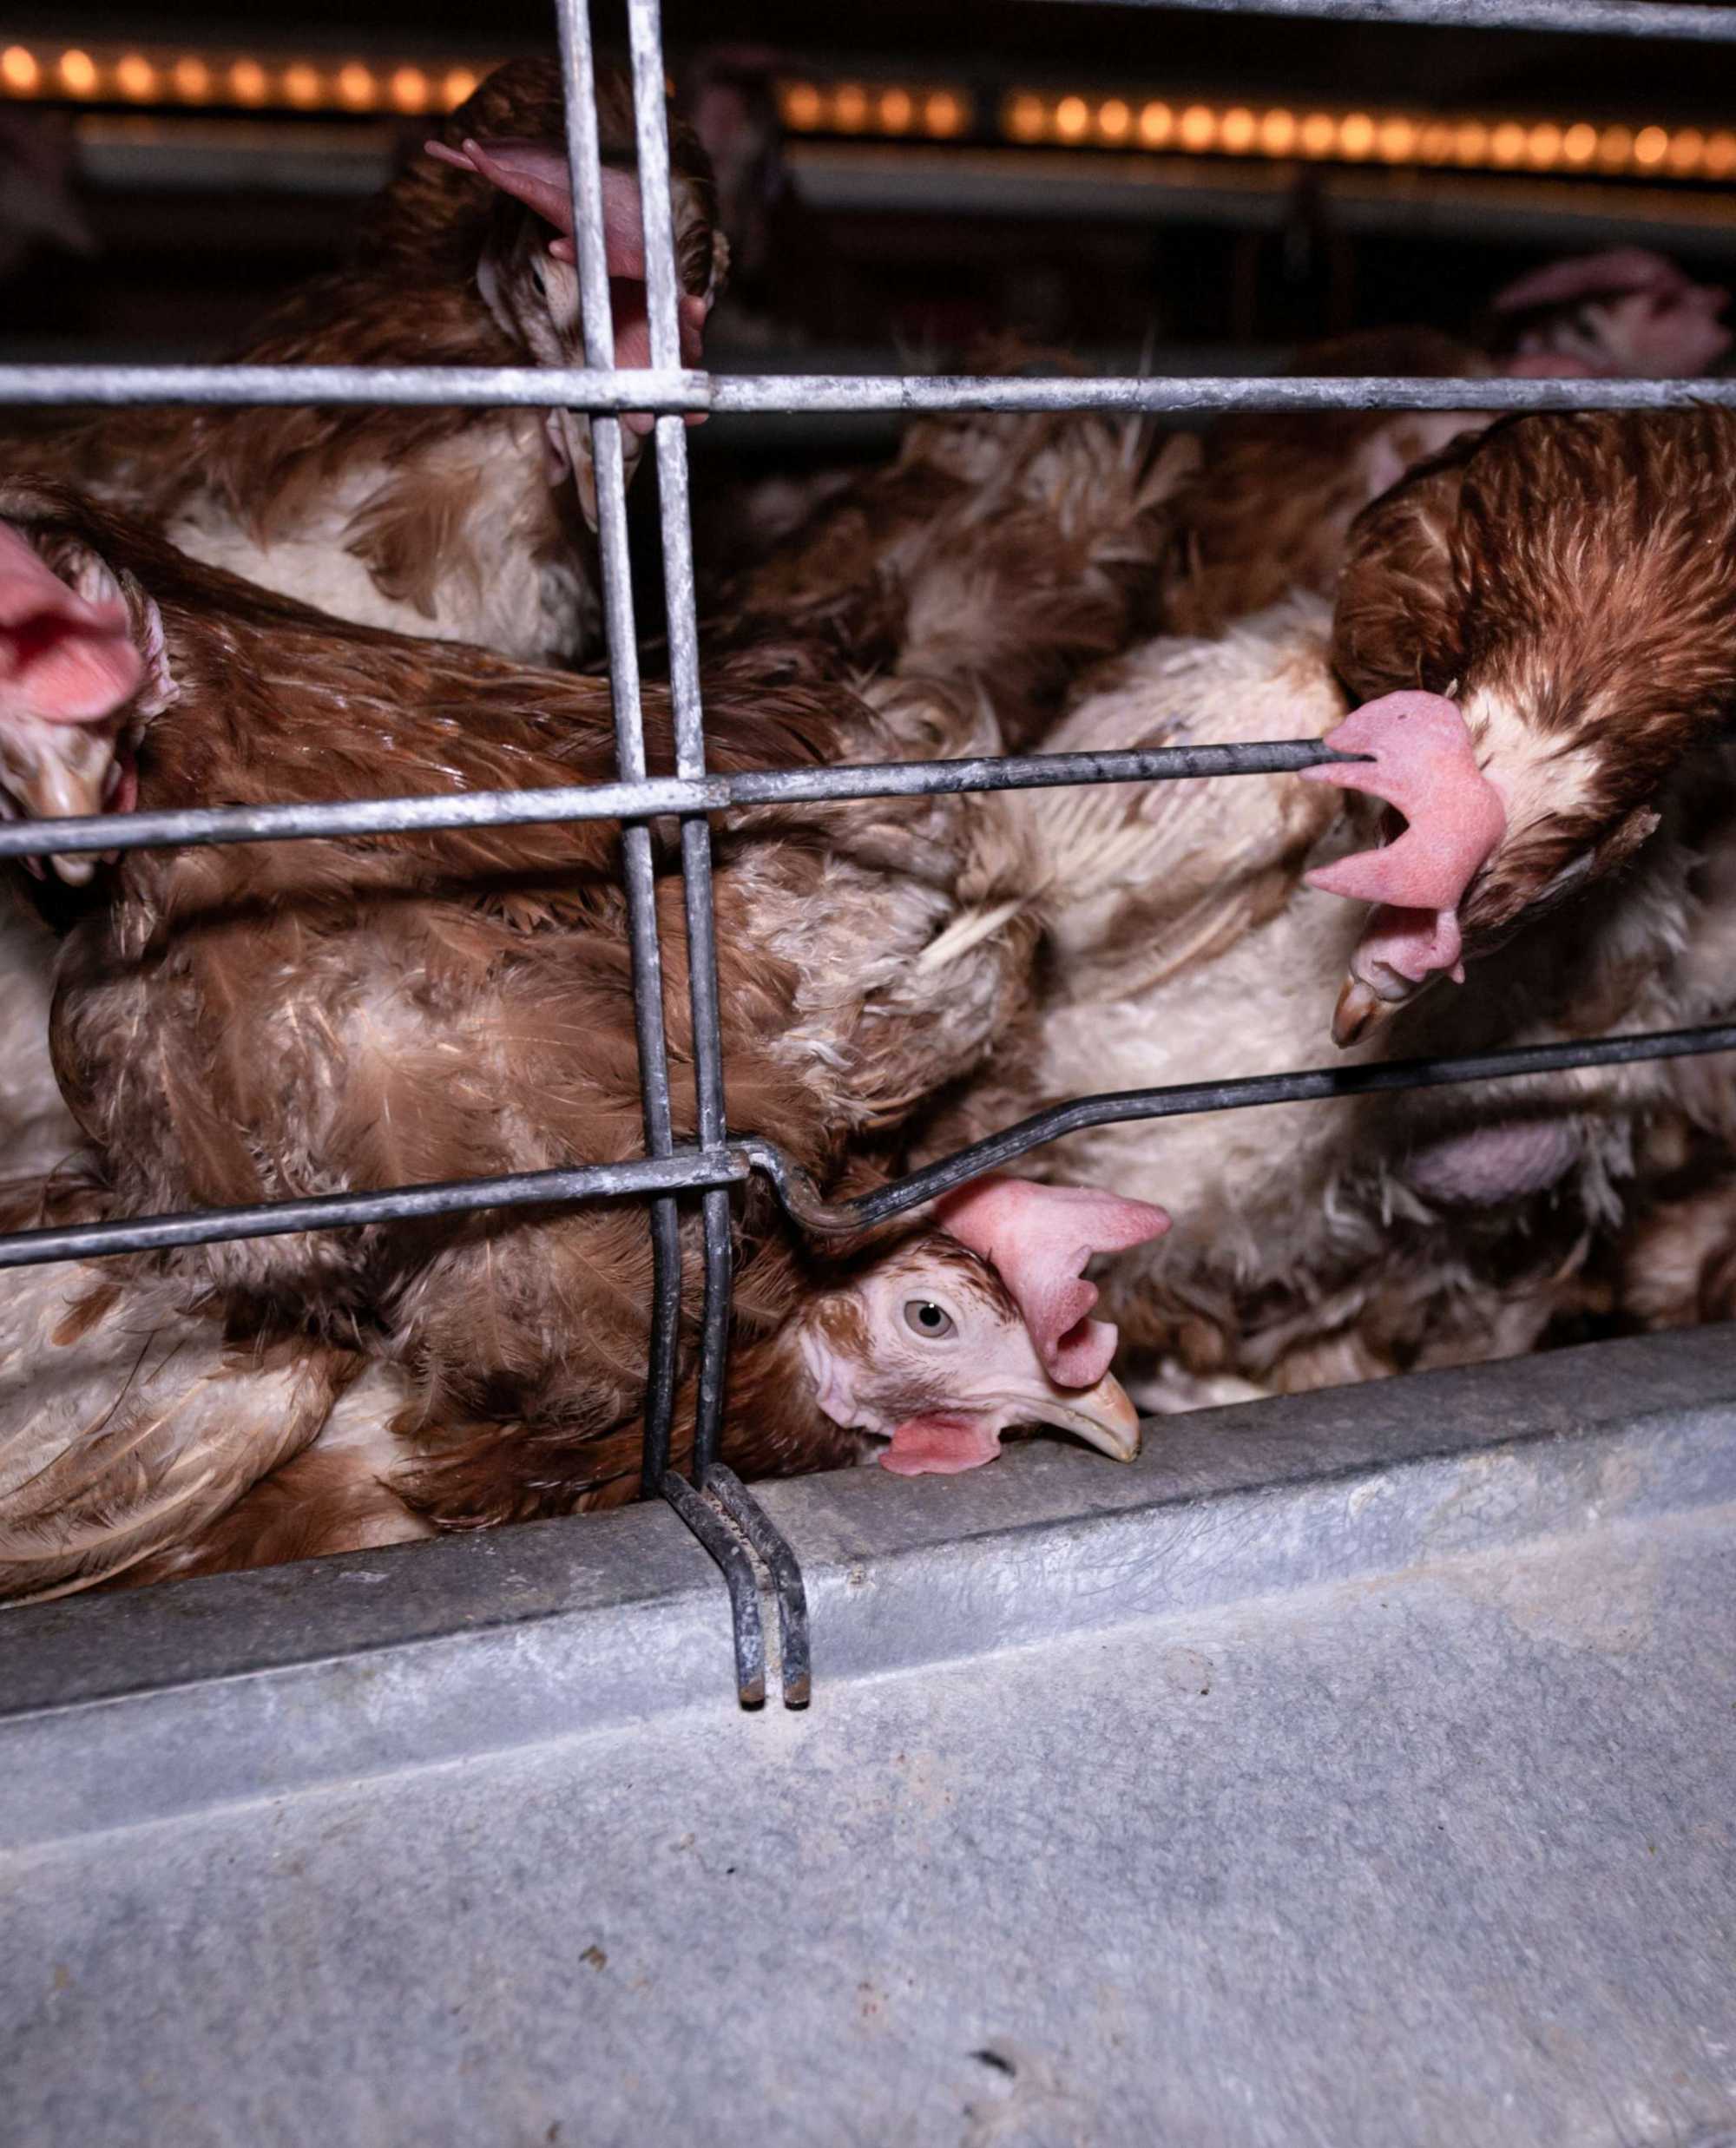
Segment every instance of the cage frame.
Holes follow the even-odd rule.
[[[1112,411],[1170,414],[1242,411],[1677,410],[1707,404],[1736,408],[1736,380],[1462,379],[1373,377],[1008,378],[970,376],[726,376],[681,367],[660,0],[625,0],[647,264],[650,367],[616,368],[608,296],[589,0],[556,0],[586,364],[582,368],[0,365],[0,405],[374,404],[577,409],[590,415],[606,638],[619,780],[602,785],[264,808],[219,808],[0,825],[0,859],[194,844],[403,833],[412,830],[611,819],[621,826],[646,1153],[626,1162],[0,1234],[0,1269],[501,1207],[635,1196],[647,1203],[654,1260],[641,1489],[668,1503],[720,1566],[731,1600],[738,1700],[750,1708],[765,1701],[768,1674],[756,1558],[777,1602],[783,1703],[803,1707],[811,1697],[809,1625],[799,1560],[768,1514],[719,1456],[733,1281],[730,1191],[760,1173],[794,1226],[818,1234],[856,1232],[912,1209],[1047,1142],[1085,1127],[1736,1050],[1736,1023],[1459,1055],[1287,1072],[1089,1096],[1059,1104],[855,1199],[831,1202],[768,1136],[732,1136],[727,1122],[711,873],[711,816],[747,805],[1271,774],[1344,759],[1316,739],[713,774],[707,772],[685,422],[691,413]],[[1077,0],[1075,3],[1736,44],[1736,6],[1647,0]],[[621,414],[653,413],[677,773],[648,776],[628,544]],[[696,1077],[697,1141],[674,1140],[650,823],[661,816],[678,821]],[[687,1476],[672,1467],[671,1444],[682,1291],[679,1196],[700,1198],[703,1289],[694,1438]]]

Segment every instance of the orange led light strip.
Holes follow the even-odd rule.
[[[1259,157],[1536,172],[1621,174],[1714,181],[1736,175],[1736,131],[1511,118],[1453,117],[1364,109],[1342,110],[1045,94],[1020,91],[1008,96],[999,115],[1004,137],[1021,143]]]
[[[809,81],[786,80],[776,85],[781,115],[792,131],[944,139],[963,134],[975,123],[974,99],[959,87],[942,84],[908,84],[845,81],[819,84]]]
[[[334,61],[88,46],[49,47],[11,43],[0,49],[0,98],[71,100],[81,102],[334,112],[425,114],[447,111],[468,97],[486,70],[483,66]]]
[[[997,116],[1000,137],[1016,143],[1193,154],[1556,173],[1633,174],[1648,176],[1720,181],[1736,176],[1736,130],[1506,117],[1445,116],[1378,109],[1337,109],[1016,90],[1005,97]],[[946,137],[969,132],[976,119],[971,100],[963,90],[879,83],[786,80],[778,86],[782,118],[793,133]]]
[[[1014,90],[996,115],[1001,138],[1020,144],[1290,160],[1720,181],[1736,177],[1736,129],[1503,117],[1449,116],[1371,109],[1339,109]],[[0,98],[65,100],[95,103],[416,115],[447,111],[468,96],[487,69],[482,64],[404,63],[15,43],[0,49]],[[783,80],[776,87],[783,120],[793,133],[944,140],[971,133],[977,117],[972,95],[957,84]]]

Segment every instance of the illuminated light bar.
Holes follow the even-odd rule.
[[[777,94],[783,122],[794,133],[818,133],[889,138],[943,140],[969,133],[975,122],[974,99],[959,85],[843,81],[824,83],[791,78],[777,83]],[[1034,140],[1057,128],[1049,105],[1033,100]],[[1063,136],[1073,118],[1071,111],[1060,125]]]
[[[395,111],[409,115],[443,114],[465,101],[488,70],[489,62],[439,63],[283,56],[241,52],[50,44],[11,43],[0,49],[0,99],[73,100],[81,103],[166,107],[227,106],[306,113]],[[939,93],[946,123],[922,125],[920,111],[912,108],[913,127],[886,129],[935,135],[958,130],[964,105],[957,93]],[[906,102],[917,93],[894,89],[879,95]]]
[[[1736,130],[1503,116],[1446,115],[1366,108],[1340,110],[1014,89],[997,113],[999,134],[1012,143],[1219,156],[1723,181],[1736,179]],[[434,115],[462,104],[487,71],[487,62],[417,62],[50,43],[37,41],[0,47],[0,99],[41,99],[136,106],[227,106],[306,113]],[[792,133],[939,141],[970,135],[978,122],[974,96],[957,83],[786,78],[776,84],[781,117]]]
[[[158,89],[158,71],[143,56],[129,52],[119,60],[115,70],[117,85],[123,96],[135,101],[150,101],[156,95]]]
[[[1371,108],[1330,110],[1234,104],[1049,93],[1019,89],[1004,98],[998,115],[1002,137],[1018,144],[1109,149],[1143,148],[1187,154],[1538,173],[1584,173],[1720,181],[1736,177],[1736,131],[1509,117],[1450,116]],[[800,98],[785,97],[785,121],[799,132],[835,130],[825,88],[802,83]]]

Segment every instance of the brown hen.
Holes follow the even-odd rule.
[[[72,483],[168,535],[183,551],[344,617],[410,633],[470,640],[527,661],[569,662],[593,648],[600,616],[595,555],[583,520],[594,516],[587,420],[562,412],[378,406],[119,410],[50,440],[32,437],[3,457],[6,467]],[[492,73],[386,191],[361,232],[352,262],[293,291],[231,359],[255,365],[582,365],[576,269],[555,252],[572,228],[560,71],[553,59],[523,59]],[[598,90],[620,364],[646,363],[643,273],[630,97],[622,80],[604,79]],[[724,273],[727,250],[716,230],[710,166],[691,130],[671,126],[674,224],[689,363],[699,361],[699,329]],[[625,429],[630,473],[649,421]]]
[[[1353,1057],[1446,1054],[1712,1021],[1727,1016],[1736,961],[1736,794],[1722,740],[1736,695],[1736,641],[1726,599],[1736,425],[1714,411],[1668,417],[1526,417],[1459,443],[1358,520],[1337,609],[1297,596],[1212,639],[1154,641],[1089,680],[1044,745],[1062,751],[1326,734],[1377,758],[1306,775],[1028,798],[1013,808],[1040,863],[1023,888],[990,887],[990,906],[1021,902],[1045,933],[1044,998],[1016,1044],[924,1141],[940,1149],[1064,1096],[1318,1064],[1326,1010],[1347,966],[1379,981],[1392,1026],[1338,1019]],[[1149,1402],[1329,1381],[1526,1348],[1575,1304],[1645,1187],[1644,1161],[1660,1128],[1684,1122],[1727,1146],[1733,1120],[1727,1073],[1718,1060],[1613,1068],[1248,1114],[1098,1129],[1030,1166],[1144,1191],[1161,1180],[1185,1228],[1116,1265],[1108,1296],[1131,1346],[1154,1368]],[[1351,781],[1398,804],[1411,824],[1384,849],[1349,857],[1371,825],[1332,786]],[[1391,906],[1368,923],[1336,897],[1384,881]],[[1714,1200],[1680,1212],[1680,1243],[1710,1245]],[[1422,977],[1468,962],[1465,989],[1420,994]],[[1338,672],[1372,702],[1350,720]],[[1429,874],[1460,875],[1424,910]]]
[[[613,828],[585,823],[364,840],[124,854],[61,951],[54,1025],[56,1067],[81,1127],[103,1158],[116,1213],[627,1159],[642,1142],[628,947]],[[410,1396],[402,1421],[426,1450],[410,1494],[443,1523],[490,1521],[632,1495],[651,1283],[643,1212],[622,1203],[210,1248],[173,1271],[246,1330],[365,1349],[403,1369]],[[0,517],[60,577],[100,560],[168,697],[130,731],[142,808],[592,783],[612,772],[613,726],[603,682],[524,669],[479,651],[342,626],[217,574],[68,493],[0,486]],[[970,1073],[1025,995],[1030,932],[1020,918],[961,939],[947,933],[982,845],[1006,838],[1003,799],[990,797],[756,810],[719,828],[715,889],[730,1125],[769,1135],[823,1180],[836,1180],[848,1147],[872,1152],[927,1095]],[[724,666],[707,686],[712,764],[720,769],[982,751],[996,738],[975,698],[897,680],[856,693],[815,686],[798,657],[773,654]],[[794,1319],[856,1272],[804,1257],[756,1187],[744,1200],[732,1455],[756,1475],[853,1454],[856,1433],[824,1416]],[[983,1452],[990,1418],[1091,1409],[1104,1372],[1064,1355],[1065,1337],[1019,1301],[1049,1386],[1031,1400],[961,1396],[931,1376],[915,1415],[944,1421],[919,1456]],[[664,852],[659,884],[677,1136],[694,1129],[692,1043],[674,853]],[[648,708],[654,766],[669,763],[668,711],[654,694]],[[897,1435],[884,1399],[850,1423]],[[997,1243],[993,1265],[1018,1297],[1018,1267]]]

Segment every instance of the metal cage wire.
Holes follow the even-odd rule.
[[[721,1567],[733,1606],[738,1694],[746,1705],[764,1699],[767,1658],[751,1548],[765,1569],[778,1606],[784,1701],[801,1706],[810,1692],[806,1601],[795,1554],[718,1455],[731,1306],[730,1189],[760,1172],[794,1223],[812,1232],[851,1232],[914,1207],[1045,1142],[1088,1126],[1736,1049],[1736,1024],[1437,1059],[1315,1069],[1088,1097],[1055,1107],[854,1201],[831,1203],[769,1137],[731,1138],[727,1126],[711,877],[710,815],[751,804],[1273,773],[1339,759],[1315,740],[750,772],[721,778],[707,773],[684,415],[692,412],[1100,410],[1156,412],[1357,409],[1516,411],[1736,405],[1736,382],[1312,378],[726,378],[681,368],[663,53],[658,0],[627,0],[638,161],[645,227],[651,366],[615,369],[589,0],[557,0],[587,365],[569,369],[496,368],[0,365],[0,404],[379,404],[573,408],[590,412],[619,782],[591,787],[259,809],[217,809],[0,826],[0,858],[184,844],[397,833],[418,829],[605,818],[621,822],[645,1135],[645,1157],[633,1161],[0,1236],[0,1268],[504,1206],[636,1195],[648,1200],[655,1264],[644,1428],[643,1490],[665,1496]],[[1736,43],[1736,7],[1628,0],[1119,0],[1197,10]],[[647,777],[620,413],[654,412],[677,774]],[[697,1083],[697,1142],[674,1142],[649,822],[678,818]],[[682,1281],[678,1195],[700,1196],[704,1260],[698,1396],[690,1483],[669,1466]]]

